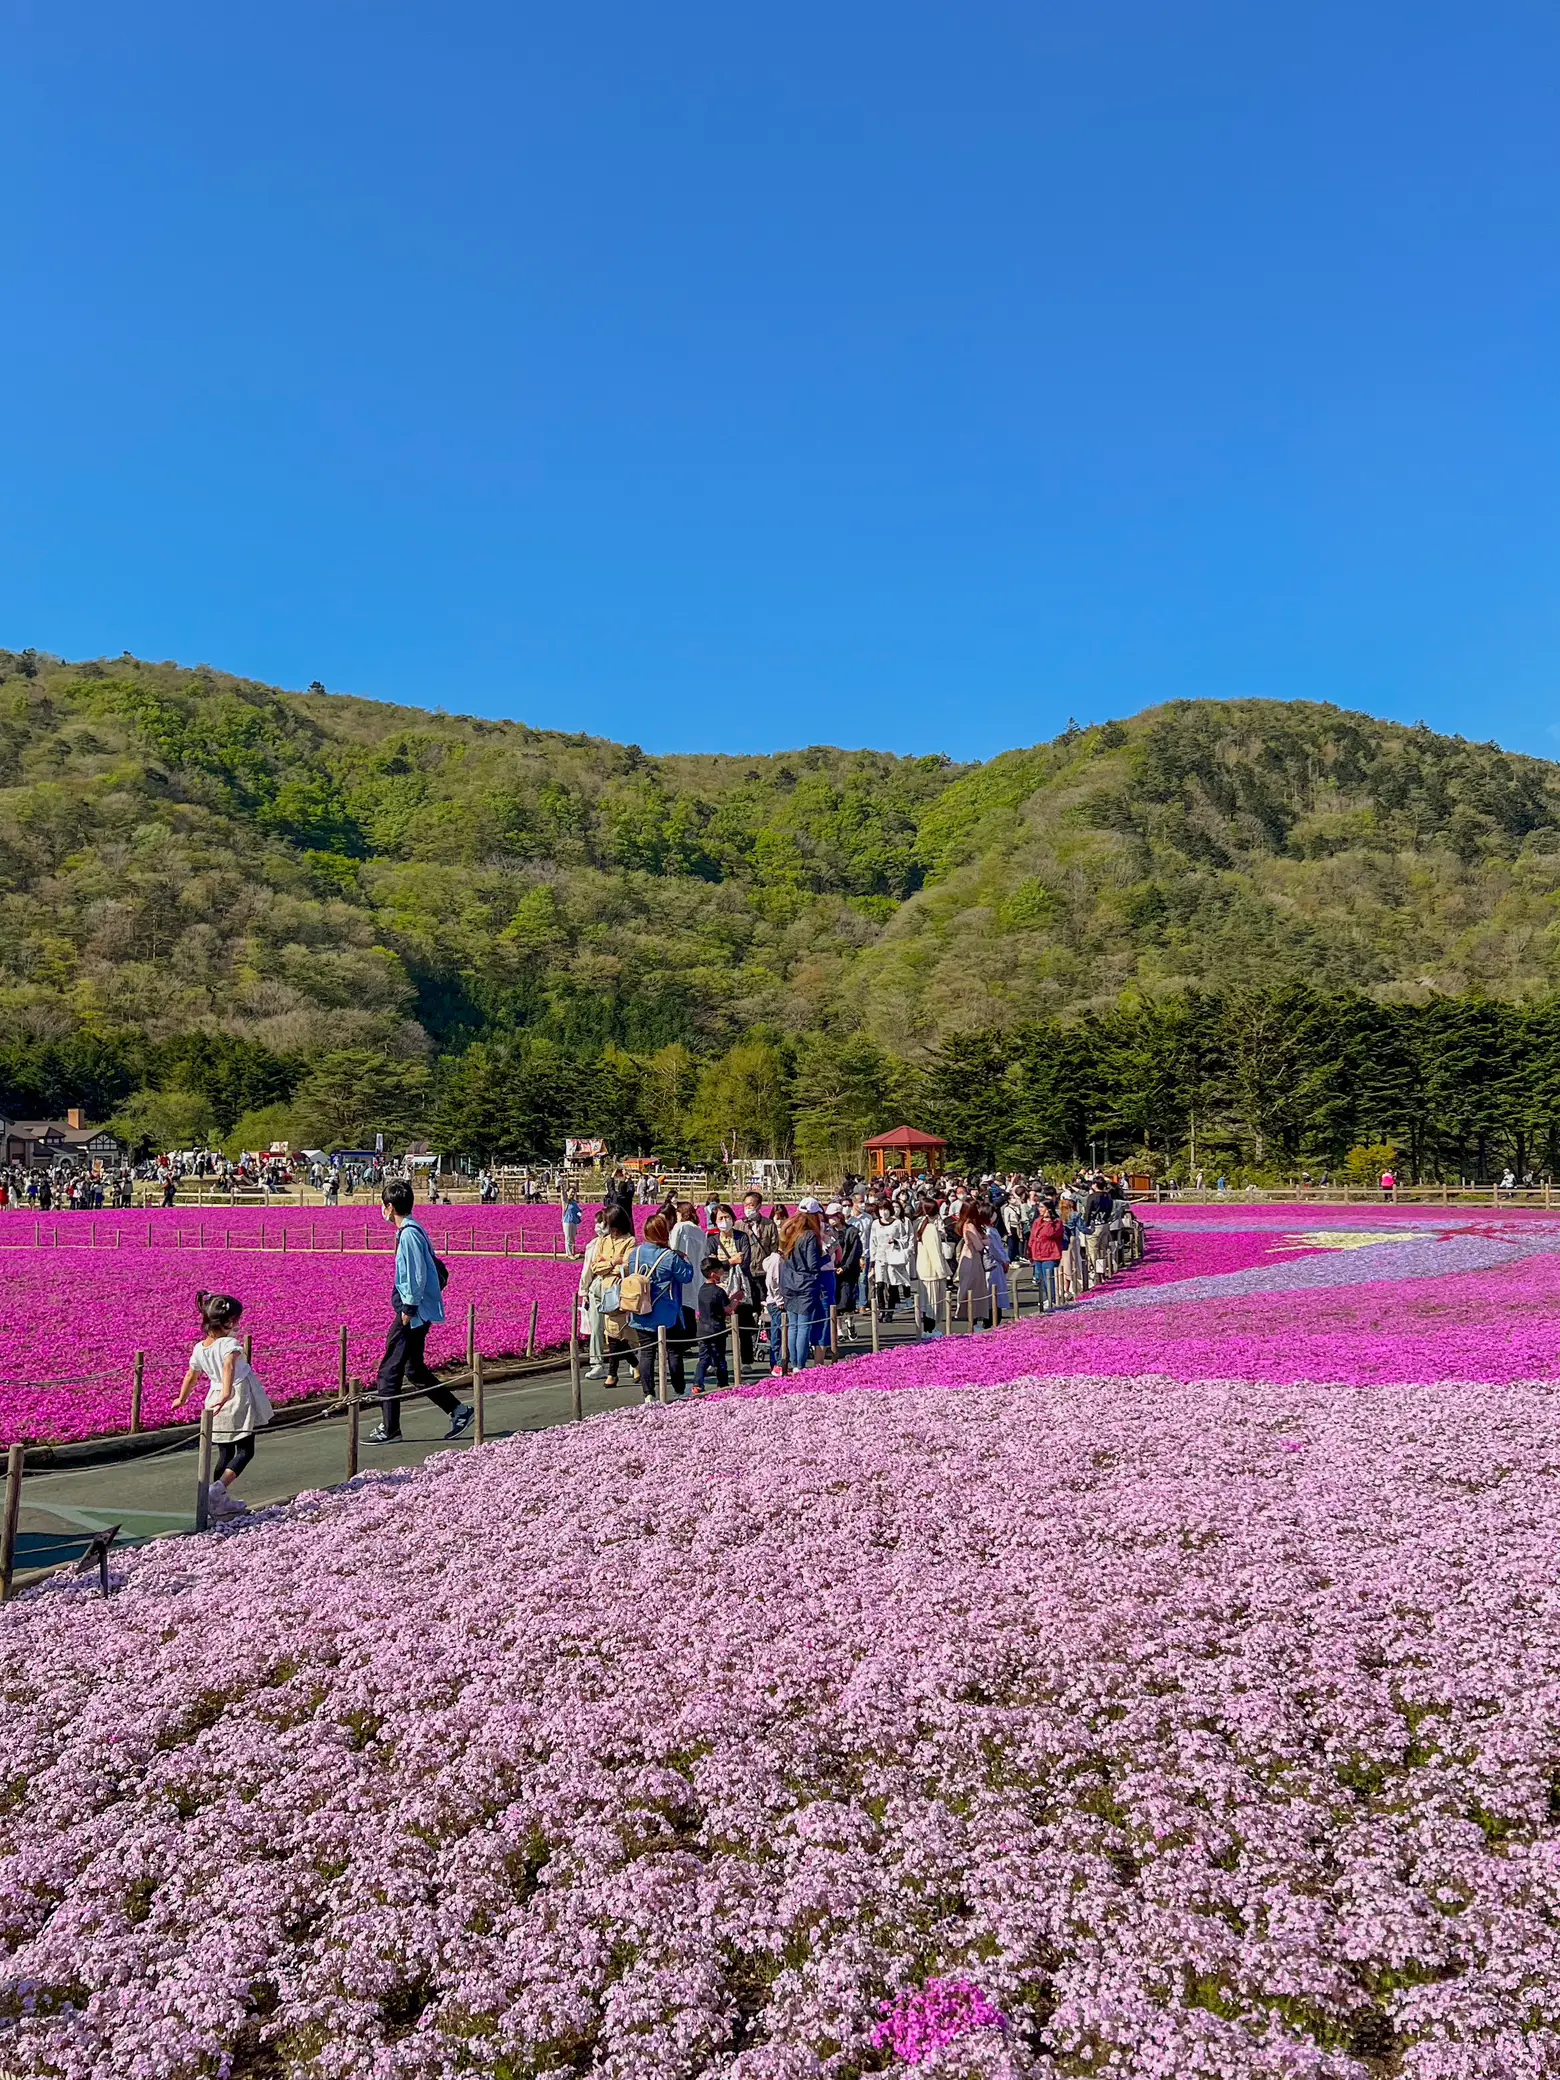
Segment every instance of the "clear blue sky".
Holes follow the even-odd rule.
[[[1560,13],[1550,0],[1274,7],[1243,0],[722,4],[168,4],[0,0],[5,112],[0,217],[0,643],[78,654],[134,652],[682,748],[764,749],[823,740],[974,757],[1171,696],[1305,695],[1560,756]]]

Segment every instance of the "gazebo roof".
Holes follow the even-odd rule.
[[[881,1135],[870,1138],[863,1145],[868,1149],[893,1150],[925,1150],[946,1148],[947,1142],[941,1137],[923,1133],[908,1126],[901,1126]]]

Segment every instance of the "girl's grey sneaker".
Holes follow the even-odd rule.
[[[475,1411],[471,1404],[460,1404],[452,1415],[449,1429],[445,1434],[446,1440],[453,1439],[462,1435],[473,1422]]]

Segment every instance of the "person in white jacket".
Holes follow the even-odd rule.
[[[891,1206],[882,1205],[870,1232],[870,1268],[876,1291],[878,1313],[881,1320],[892,1320],[895,1305],[910,1283],[909,1269],[910,1237],[908,1223],[895,1214]]]

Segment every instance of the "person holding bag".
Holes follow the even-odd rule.
[[[643,1241],[629,1253],[619,1287],[620,1310],[627,1315],[635,1346],[635,1365],[645,1400],[656,1399],[655,1372],[659,1329],[668,1330],[668,1371],[672,1390],[680,1396],[687,1392],[681,1336],[684,1289],[693,1283],[695,1272],[687,1257],[669,1247],[670,1225],[663,1213],[648,1220]],[[670,1341],[675,1331],[679,1341]]]
[[[586,1293],[592,1322],[592,1357],[597,1355],[596,1332],[600,1332],[600,1372],[593,1367],[591,1377],[605,1375],[604,1386],[609,1390],[617,1388],[620,1362],[626,1349],[633,1362],[633,1349],[628,1317],[621,1300],[621,1278],[634,1245],[632,1216],[614,1199],[606,1205],[601,1216],[601,1234],[592,1242],[590,1255],[591,1281]]]
[[[753,1363],[757,1337],[757,1310],[754,1291],[755,1271],[751,1240],[746,1230],[738,1227],[731,1205],[723,1204],[717,1210],[714,1251],[726,1268],[724,1285],[729,1307],[739,1326],[739,1346],[744,1365]]]

